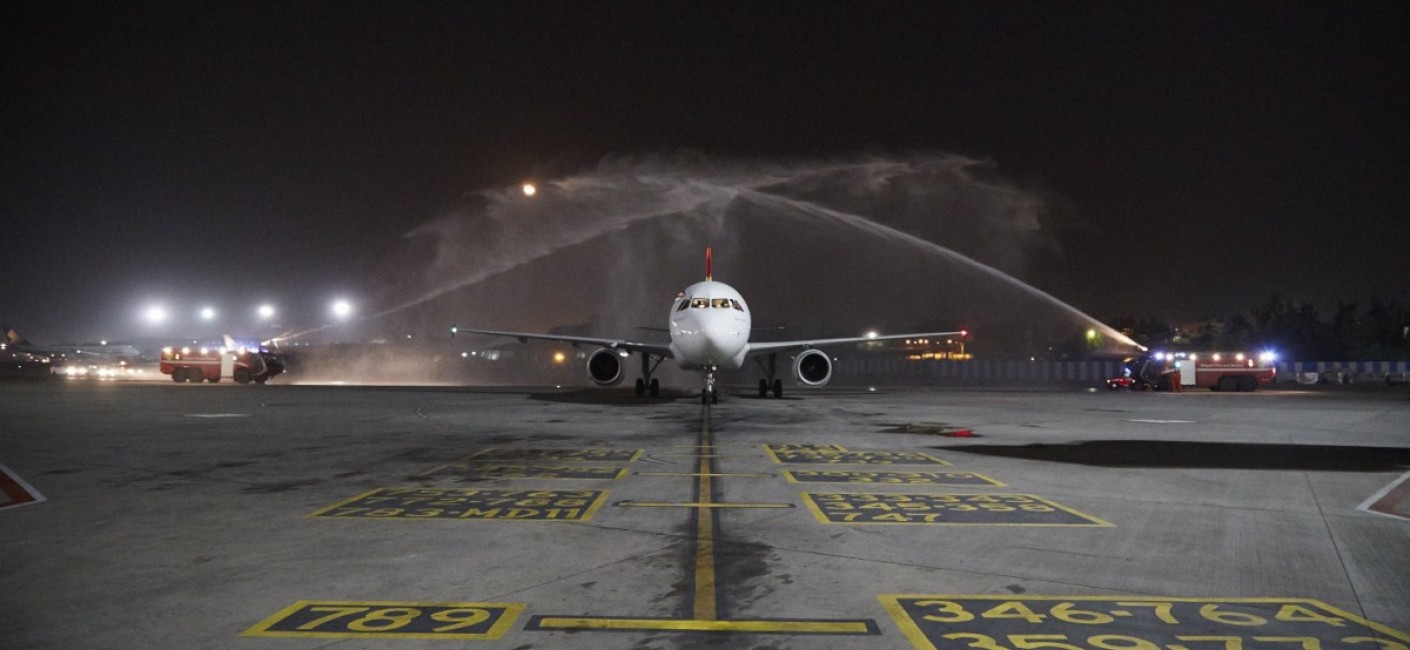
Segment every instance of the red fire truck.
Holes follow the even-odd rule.
[[[198,383],[204,381],[217,384],[222,378],[230,378],[241,384],[253,382],[262,384],[284,371],[283,359],[278,355],[262,349],[189,347],[167,347],[162,350],[160,369],[161,373],[171,375],[174,382],[187,382]]]

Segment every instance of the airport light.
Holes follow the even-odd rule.
[[[213,320],[216,316],[216,310],[212,307],[208,306],[202,308],[199,313],[202,320],[209,321]]]
[[[165,321],[168,315],[165,308],[158,305],[149,306],[145,311],[144,315],[147,321],[153,324],[159,324]]]
[[[532,197],[537,194],[537,190],[536,186],[532,183],[524,183],[521,189],[523,193],[527,197]]]
[[[273,306],[268,304],[258,306],[257,313],[262,320],[270,320],[275,314],[275,310]]]
[[[353,313],[353,307],[351,303],[344,299],[338,299],[332,303],[331,310],[334,316],[339,319],[346,319]]]
[[[875,330],[870,330],[864,333],[865,338],[870,339],[876,339],[879,337],[879,333]]]

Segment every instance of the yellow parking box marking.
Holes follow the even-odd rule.
[[[1316,600],[1296,598],[1169,598],[1138,596],[1009,596],[943,595],[880,595],[879,600],[917,650],[961,650],[986,647],[1037,648],[1097,648],[1101,650],[1277,650],[1400,650],[1409,647],[1410,635]]]
[[[951,466],[949,462],[923,452],[853,451],[807,450],[781,450],[767,449],[767,453],[776,464],[889,465],[926,465]]]
[[[460,463],[493,461],[526,462],[635,462],[644,454],[644,450],[628,450],[604,448],[571,449],[547,448],[509,449],[489,448],[468,455],[460,459]]]
[[[764,509],[793,508],[794,504],[774,503],[731,503],[709,502],[653,502],[631,501],[621,501],[613,504],[620,507],[677,507],[700,508],[759,508]]]
[[[476,520],[490,520],[589,521],[606,501],[609,492],[601,490],[499,490],[464,488],[378,488],[312,513],[308,517],[367,519]]]
[[[822,470],[784,470],[783,475],[791,483],[810,482],[887,485],[922,485],[980,487],[1007,487],[1006,485],[985,475],[971,472],[881,472]]]
[[[442,465],[416,476],[425,476],[445,475],[475,479],[501,479],[505,480],[538,478],[545,479],[602,480],[619,480],[627,475],[628,469],[624,467],[543,466],[502,464],[466,464]]]
[[[776,476],[773,474],[745,473],[713,473],[707,474],[678,472],[680,473],[664,472],[637,472],[637,476],[689,477],[698,477],[702,476],[717,477],[753,478],[770,477]]]
[[[592,630],[615,631],[675,631],[784,634],[875,635],[880,633],[877,624],[870,619],[848,620],[723,620],[584,617],[538,616],[530,619],[524,630]]]
[[[311,601],[301,600],[245,631],[241,636],[260,637],[364,638],[435,639],[500,639],[524,609],[524,603],[354,601]]]
[[[1108,527],[1112,524],[1044,498],[1029,494],[896,494],[871,493],[802,493],[804,502],[820,523],[860,525],[977,525],[1000,526],[1087,526]]]
[[[793,452],[797,451],[837,452],[847,451],[846,447],[836,444],[818,444],[806,443],[796,444],[787,443],[783,444],[764,444],[765,451]]]

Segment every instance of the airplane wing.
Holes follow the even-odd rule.
[[[940,337],[947,336],[965,336],[969,332],[963,331],[896,334],[886,335],[822,339],[767,342],[750,342],[747,356],[767,352],[794,349],[802,350],[829,345],[851,343],[858,343],[887,340]]]
[[[622,339],[615,339],[529,333],[482,330],[461,329],[452,326],[452,337],[458,333],[466,333],[515,338],[523,342],[530,340],[542,340],[564,342],[577,346],[583,344],[598,346],[611,349],[625,350],[629,352],[638,352],[666,358],[673,358],[672,353],[667,345],[630,341]]]

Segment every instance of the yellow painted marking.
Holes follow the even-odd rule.
[[[695,631],[718,632],[860,634],[874,634],[867,621],[805,621],[771,620],[661,619],[605,618],[587,617],[546,617],[537,618],[532,625],[534,629],[650,630],[663,631]]]
[[[979,488],[992,487],[1009,487],[1008,485],[982,474],[971,472],[905,472],[818,470],[784,470],[783,475],[788,482],[797,484],[801,483],[822,484],[839,487],[856,485],[866,487],[884,486],[945,487]],[[961,481],[945,483],[945,475],[959,475],[974,477],[977,481]],[[845,476],[850,480],[808,480],[809,475]]]
[[[921,650],[938,650],[934,644],[903,606],[901,601],[945,601],[955,603],[960,601],[1017,602],[1051,601],[1121,603],[1125,605],[1140,603],[1251,604],[1295,604],[1322,611],[1352,622],[1383,635],[1405,642],[1410,642],[1410,634],[1400,631],[1314,599],[1265,597],[1245,598],[1205,598],[1138,596],[1013,596],[941,594],[888,594],[878,596],[878,600],[897,623],[914,647]],[[963,609],[960,603],[961,611],[946,611],[943,616],[953,617],[956,624],[975,621],[974,613]],[[1240,640],[1240,636],[1210,638]],[[1367,643],[1368,648],[1391,646]],[[1182,648],[1187,646],[1169,645],[1166,648]],[[1196,619],[1196,623],[1205,624],[1209,621]],[[946,620],[941,622],[947,624],[953,622]],[[1267,621],[1275,624],[1280,621]],[[1343,627],[1337,624],[1334,629]]]
[[[655,502],[623,501],[613,504],[620,507],[682,507],[705,508],[792,508],[794,504],[766,503],[732,503],[703,501],[699,502]]]
[[[702,621],[713,621],[718,618],[716,602],[716,580],[714,558],[712,499],[712,479],[709,475],[713,470],[709,455],[701,455],[697,468],[699,475],[697,479],[698,500],[696,516],[697,524],[697,540],[695,564],[695,593],[693,603],[693,618]],[[713,450],[713,442],[709,427],[709,404],[702,406],[702,423],[700,434],[701,451],[707,453]]]
[[[499,639],[505,634],[525,608],[524,603],[466,603],[411,601],[320,601],[300,600],[243,632],[240,636],[253,637],[298,638],[303,637],[326,638],[366,638],[370,637],[410,639]],[[429,632],[407,633],[368,631],[364,632],[350,631],[288,630],[270,630],[285,619],[310,607],[319,607],[330,606],[330,609],[345,608],[371,608],[478,609],[490,612],[491,616],[499,610],[499,616],[487,631],[479,633]],[[362,612],[350,612],[350,616]]]
[[[701,448],[724,449],[730,448],[743,449],[747,448],[752,449],[754,445],[671,445],[666,448],[684,448],[697,449]]]
[[[876,496],[880,497],[927,496],[922,494],[860,493],[804,493],[799,493],[805,505],[813,514],[819,523],[830,525],[929,525],[962,526],[1035,527],[1075,527],[1080,526],[1103,527],[1115,527],[1114,524],[1036,495],[1024,494],[949,493],[928,496],[1016,497],[1027,497],[1041,504],[1067,513],[1091,523],[1074,523],[1070,522],[1050,523],[1041,522],[1033,523],[993,521],[974,521],[970,522],[942,521],[923,522],[909,521],[900,522],[867,520],[851,521],[837,521],[827,515],[815,501],[814,494],[845,494],[849,496]]]
[[[773,474],[734,473],[712,473],[708,474],[696,473],[681,473],[659,472],[639,472],[635,475],[642,476],[667,476],[674,477],[693,476],[697,477],[701,476],[720,477],[773,477],[777,475]]]

